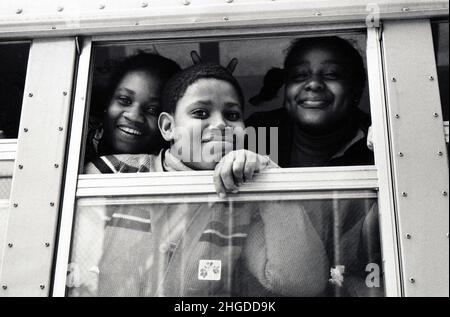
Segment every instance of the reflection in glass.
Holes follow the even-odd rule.
[[[78,200],[74,224],[69,271],[67,277],[67,295],[72,296],[384,296],[376,198],[374,192],[371,198],[301,199],[276,201],[264,200],[240,202],[236,201],[189,203],[151,203],[147,198],[84,198]]]
[[[11,139],[17,138],[22,104],[23,92],[26,74],[29,47],[29,43],[0,43],[0,93],[2,97],[2,101],[0,104],[0,139]]]

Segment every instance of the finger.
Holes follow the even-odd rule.
[[[193,52],[192,50],[190,54],[194,65],[201,63],[202,61],[200,57],[197,52],[198,51],[193,50]]]
[[[225,187],[222,181],[222,179],[220,173],[223,163],[221,160],[216,166],[214,170],[213,179],[216,192],[220,198],[225,198],[226,196],[226,192]]]
[[[238,63],[238,59],[237,58],[233,58],[228,64],[226,68],[226,69],[232,73],[233,73]]]
[[[245,152],[240,150],[236,152],[235,158],[232,169],[233,169],[233,174],[234,180],[236,185],[239,186],[244,182],[244,170],[246,159],[246,157]]]
[[[246,158],[244,172],[244,181],[248,181],[252,180],[256,167],[256,154],[252,152],[248,151],[246,151]]]
[[[270,164],[270,159],[268,156],[258,155],[257,153],[257,160],[256,165],[255,172],[259,172],[267,168]]]
[[[222,181],[223,185],[224,185],[227,192],[237,192],[238,187],[237,186],[234,179],[233,174],[233,165],[235,160],[233,159],[225,159],[221,167],[220,174]],[[234,155],[234,152],[230,152],[229,155]]]

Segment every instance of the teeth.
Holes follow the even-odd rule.
[[[141,136],[142,134],[142,132],[128,127],[119,127],[119,129],[129,134],[138,135],[136,136]]]

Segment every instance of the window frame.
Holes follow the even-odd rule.
[[[201,194],[203,202],[206,196],[215,201],[220,201],[213,189],[211,171],[188,173],[179,172],[160,175],[113,175],[78,175],[83,143],[89,110],[88,104],[92,74],[92,50],[97,43],[128,41],[166,41],[171,43],[188,39],[192,42],[196,40],[229,38],[236,40],[247,37],[256,38],[260,36],[266,38],[273,36],[290,36],[351,33],[356,32],[366,32],[366,52],[371,112],[373,128],[374,140],[384,145],[375,155],[376,166],[317,168],[302,168],[262,172],[261,180],[242,188],[240,199],[254,199],[255,195],[260,195],[272,192],[284,192],[293,191],[292,186],[300,191],[308,189],[316,194],[331,190],[340,190],[361,191],[362,195],[367,195],[368,191],[378,190],[378,195],[383,242],[382,249],[384,257],[385,292],[387,296],[401,296],[401,290],[394,205],[392,199],[392,177],[390,167],[386,116],[383,84],[383,70],[381,66],[380,28],[368,28],[362,23],[334,24],[314,26],[262,27],[257,29],[243,27],[230,30],[202,30],[194,31],[157,32],[146,34],[112,35],[103,35],[84,38],[79,64],[66,175],[66,181],[61,219],[53,288],[53,296],[66,296],[66,276],[69,260],[71,240],[76,202],[77,198],[97,196],[109,192],[110,197],[124,194],[136,197],[144,193],[148,196],[154,195],[152,199],[157,201],[167,196],[169,190],[182,190],[175,195],[181,197],[184,202],[189,195],[195,202],[195,194],[191,189],[195,183],[197,192]],[[322,185],[311,186],[311,182],[306,179],[305,172],[309,173],[322,181]],[[162,195],[152,183],[156,181],[170,183]],[[286,180],[285,185],[289,183],[291,187],[277,188],[277,178],[281,179],[291,174],[292,179]],[[326,190],[323,184],[331,187]],[[180,182],[184,175],[186,180]],[[144,182],[145,187],[139,187]],[[111,182],[118,185],[114,187]]]

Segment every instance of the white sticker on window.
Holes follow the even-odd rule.
[[[219,260],[200,260],[199,263],[198,279],[201,280],[210,280],[217,281],[221,279],[221,261]]]

